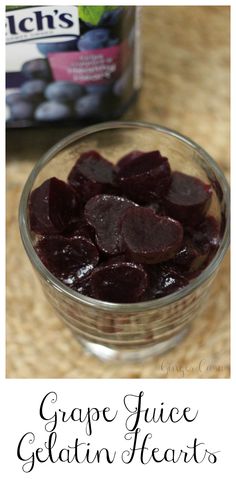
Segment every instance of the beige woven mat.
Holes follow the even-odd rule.
[[[7,349],[6,376],[13,378],[110,378],[114,377],[147,378],[224,378],[230,376],[229,347],[229,254],[225,259],[213,287],[207,308],[200,319],[196,321],[188,337],[177,347],[164,355],[141,364],[124,364],[104,363],[85,353],[66,327],[60,322],[45,300],[20,241],[17,218],[19,198],[26,178],[37,158],[57,140],[67,134],[70,130],[61,128],[41,131],[37,129],[8,133],[7,191]],[[143,40],[145,67],[144,85],[138,105],[127,114],[126,118],[159,123],[178,130],[191,137],[208,151],[222,167],[228,177],[229,162],[229,7],[145,7],[143,11]]]

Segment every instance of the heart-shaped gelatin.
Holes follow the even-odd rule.
[[[99,255],[97,249],[93,243],[87,239],[82,237],[78,237],[73,239],[70,239],[57,235],[45,237],[39,240],[36,245],[36,250],[41,260],[48,270],[56,277],[65,284],[71,287],[79,281],[89,275],[98,263],[99,259]]]
[[[126,210],[131,207],[135,207],[136,204],[123,197],[101,194],[92,198],[86,203],[84,211],[85,217],[88,223],[95,229],[96,235],[96,241],[97,245],[102,252],[110,255],[114,255],[122,252],[122,248],[120,230],[120,222]]]
[[[127,162],[123,162],[121,166],[117,170],[116,184],[117,184],[125,195],[137,202],[146,203],[161,199],[166,192],[169,186],[171,178],[171,172],[169,163],[167,157],[162,157],[159,151],[152,151],[135,157]]]
[[[31,193],[29,203],[29,217],[31,230],[38,234],[55,234],[60,233],[74,224],[79,217],[80,207],[79,199],[73,188],[63,181],[59,180],[54,176],[46,181]]]
[[[141,299],[145,292],[148,284],[148,279],[147,274],[141,265],[129,262],[118,262],[113,264],[101,265],[95,269],[91,275],[91,292],[94,297],[100,300],[117,303],[128,303],[137,302]]]
[[[114,168],[112,164],[95,151],[88,151],[81,154],[81,155],[76,163],[71,170],[68,176],[68,183],[73,186],[83,200],[85,202],[92,197],[105,191],[112,187],[114,178]]]
[[[134,207],[127,210],[123,217],[121,225],[121,232],[124,246],[128,252],[136,262],[152,264],[168,260],[176,254],[180,247],[183,239],[183,229],[180,223],[168,217],[160,216],[156,215],[152,209],[141,207]]]
[[[202,220],[208,209],[211,201],[212,193],[212,189],[210,185],[204,183],[198,178],[176,171],[172,173],[171,183],[168,191],[165,197],[165,207],[168,214],[175,219],[177,219],[183,223],[189,225],[193,225],[198,223]]]

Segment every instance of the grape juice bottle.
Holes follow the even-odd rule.
[[[117,118],[124,112],[135,98],[140,86],[139,35],[139,7],[131,6],[54,6],[18,7],[9,5],[6,10],[6,58],[7,62],[6,85],[6,110],[8,127],[23,127],[37,125],[64,123],[74,123],[83,125]]]

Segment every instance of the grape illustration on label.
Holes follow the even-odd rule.
[[[130,6],[54,6],[6,6],[6,50],[7,68],[6,81],[7,127],[24,127],[65,121],[86,124],[118,118],[135,98],[140,85],[140,75],[137,69],[139,50],[138,8]]]

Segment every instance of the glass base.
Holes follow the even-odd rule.
[[[90,342],[78,336],[76,336],[78,340],[85,350],[91,354],[104,361],[131,362],[136,362],[156,356],[157,356],[169,350],[177,345],[187,334],[189,330],[190,326],[188,325],[177,334],[167,340],[158,343],[147,347],[142,347],[134,349],[113,348],[107,347],[103,345]]]

